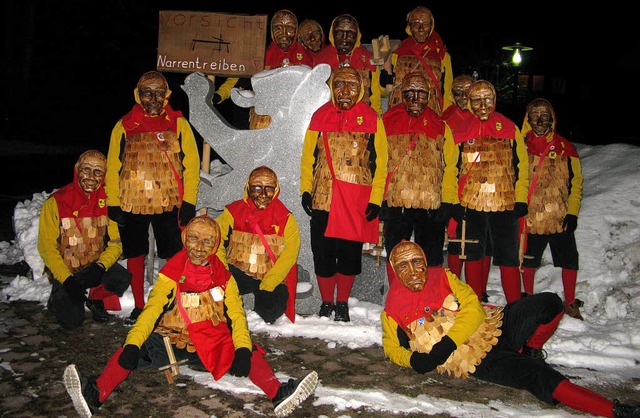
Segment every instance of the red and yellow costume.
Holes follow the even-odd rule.
[[[82,325],[85,316],[84,305],[56,295],[60,286],[71,276],[81,271],[94,262],[102,264],[106,270],[110,270],[118,261],[122,253],[122,246],[117,224],[108,218],[105,189],[102,184],[88,195],[81,187],[78,180],[78,171],[75,167],[73,181],[55,192],[43,203],[39,218],[38,252],[45,264],[45,270],[53,286],[48,305],[55,315],[58,322],[65,328],[72,329]],[[130,277],[124,269],[118,266],[107,275],[103,276],[102,284],[90,289],[89,300],[102,300],[108,310],[120,310],[119,296],[123,295],[130,283]]]
[[[444,93],[450,91],[453,79],[451,58],[439,34],[434,29],[425,43],[418,43],[411,35],[411,31],[408,24],[405,30],[409,36],[403,40],[399,48],[391,54],[391,64],[395,75],[394,82],[394,88],[389,97],[389,109],[402,101],[401,92],[399,87],[406,75],[415,72],[419,72],[428,80],[430,88],[429,107],[439,115],[453,103]]]
[[[332,195],[332,175],[328,166],[322,133],[326,133],[336,178],[352,183],[372,186],[369,202],[379,206],[382,202],[387,174],[387,162],[388,158],[387,139],[383,122],[374,109],[362,101],[363,90],[361,87],[357,103],[348,110],[341,110],[335,102],[332,91],[332,100],[323,105],[314,113],[304,139],[301,161],[300,194],[311,193],[313,212],[311,220],[311,243],[314,259],[314,267],[323,301],[334,302],[334,292],[337,286],[336,301],[347,302],[355,276],[361,273],[362,247],[363,243],[325,236]]]
[[[195,351],[202,363],[213,376],[217,380],[228,372],[234,359],[235,350],[241,348],[252,350],[254,346],[251,339],[241,297],[236,282],[222,262],[215,254],[210,254],[207,265],[194,265],[189,259],[184,249],[167,261],[160,271],[144,309],[127,335],[124,345],[131,345],[147,349],[148,361],[155,367],[160,360],[154,357],[155,352],[159,355],[148,342],[152,333],[159,332],[166,335],[186,334],[190,341],[185,341],[180,338],[172,338],[176,358],[189,357],[187,353]],[[264,351],[256,346],[252,356],[249,377],[254,384],[261,388],[270,399],[274,398],[280,385],[271,368],[263,357]],[[119,348],[111,357],[96,383],[100,393],[99,402],[104,402],[116,387],[125,380],[131,372],[120,365],[117,361],[124,348]],[[194,297],[181,297],[186,295],[201,295],[212,290],[223,294],[223,310],[214,307],[197,322],[189,311],[189,321],[185,317],[186,313],[179,312],[184,301]],[[163,315],[184,319],[187,329],[181,333],[170,325],[169,321],[164,320]],[[206,301],[211,299],[200,297],[199,301]],[[214,304],[217,297],[213,296]],[[155,325],[160,321],[157,329]]]
[[[357,69],[361,76],[364,86],[364,90],[363,101],[374,109],[378,114],[382,114],[382,109],[380,83],[380,72],[379,68],[371,63],[373,53],[361,45],[361,40],[362,34],[358,26],[357,39],[354,48],[349,54],[339,54],[335,46],[335,40],[333,30],[335,19],[332,22],[329,33],[329,38],[330,44],[323,48],[315,57],[313,64],[316,65],[323,63],[328,64],[334,69],[344,66],[349,66]]]
[[[413,234],[415,242],[419,244],[427,256],[429,266],[443,265],[444,226],[443,222],[435,222],[436,213],[442,202],[443,177],[455,175],[455,160],[445,160],[445,156],[452,156],[454,144],[450,129],[436,113],[427,106],[419,117],[412,117],[405,109],[401,102],[384,113],[383,118],[387,139],[389,156],[388,165],[388,176],[385,201],[388,209],[384,230],[385,244],[387,255],[402,239],[409,240]]]
[[[244,197],[226,206],[223,213],[215,219],[220,226],[222,244],[218,250],[218,256],[226,264],[234,266],[242,273],[259,283],[258,289],[272,293],[281,284],[287,287],[288,298],[281,309],[291,321],[295,322],[295,304],[297,281],[297,260],[301,243],[298,224],[294,216],[278,197],[280,189],[278,184],[272,202],[265,209],[258,209],[247,193],[248,181],[244,191]],[[260,237],[261,232],[277,260],[273,262]],[[256,300],[256,307],[260,304]]]
[[[412,368],[420,362],[411,358],[430,353],[429,349],[418,341],[419,336],[431,335],[431,346],[435,335],[446,336],[455,344],[454,351],[436,368],[437,372],[465,378],[470,375],[478,379],[509,387],[526,390],[542,401],[551,404],[561,403],[578,410],[602,416],[612,416],[613,403],[602,396],[574,384],[544,361],[521,354],[523,347],[538,349],[553,335],[564,313],[562,301],[556,294],[547,292],[541,293],[508,304],[503,308],[482,306],[473,290],[446,269],[429,267],[427,280],[423,290],[416,292],[407,289],[394,273],[381,315],[382,329],[382,342],[385,355],[392,362],[402,367]],[[415,330],[429,329],[429,323],[443,324],[438,332],[417,334]],[[441,316],[453,317],[452,321],[440,321]]]
[[[191,126],[181,112],[173,110],[166,99],[161,115],[151,117],[142,106],[137,87],[134,91],[136,103],[130,111],[118,121],[112,131],[107,158],[107,171],[105,182],[108,206],[122,208],[127,227],[120,227],[123,249],[123,257],[127,259],[127,266],[132,275],[132,287],[136,309],[144,308],[144,258],[149,250],[149,225],[152,225],[159,258],[167,259],[177,253],[182,247],[179,222],[179,211],[184,201],[195,207],[200,176],[200,156]],[[167,90],[167,99],[171,92]]]
[[[443,193],[443,201],[458,203],[462,206],[466,223],[466,239],[478,242],[466,245],[465,279],[481,298],[482,290],[482,262],[485,257],[488,239],[491,237],[494,264],[500,266],[502,286],[508,302],[520,299],[520,281],[518,249],[518,218],[514,211],[516,201],[526,204],[529,182],[526,148],[518,127],[510,120],[498,112],[493,111],[484,122],[475,116],[467,119],[452,131],[455,144],[453,158],[458,162],[454,181],[445,181]],[[462,235],[462,222],[457,227],[456,236],[459,240]]]
[[[542,257],[546,247],[550,247],[554,266],[562,269],[561,273],[564,292],[565,306],[571,305],[575,299],[575,291],[579,266],[579,257],[574,230],[565,230],[565,219],[573,217],[577,221],[581,205],[583,185],[583,179],[579,156],[574,146],[567,140],[556,132],[556,112],[552,112],[553,121],[548,133],[539,137],[531,128],[527,114],[522,129],[529,158],[529,171],[530,187],[529,212],[526,218],[526,249],[522,264],[524,292],[534,293],[534,279],[536,270],[541,264]],[[577,313],[572,315],[581,319],[581,315]],[[551,104],[547,102],[549,109],[553,109]]]

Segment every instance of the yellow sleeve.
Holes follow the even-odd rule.
[[[315,163],[315,152],[319,135],[318,131],[308,129],[305,135],[302,151],[300,166],[300,196],[305,192],[312,193],[313,179],[313,167]]]
[[[238,77],[228,77],[222,85],[217,89],[215,93],[219,94],[221,98],[221,102],[220,103],[230,98],[230,94],[231,90],[237,83],[239,79]]]
[[[233,277],[231,277],[228,283],[225,291],[224,302],[227,308],[227,316],[231,321],[231,325],[232,337],[235,349],[244,347],[245,348],[252,349],[252,342],[250,336],[242,299],[240,295],[237,283]]]
[[[451,91],[453,79],[453,73],[452,68],[451,57],[449,53],[445,51],[445,55],[441,63],[441,70],[444,74],[443,99],[443,110],[444,110],[453,104],[452,96],[448,93]]]
[[[297,262],[301,241],[298,224],[293,214],[289,214],[285,227],[284,236],[284,248],[280,255],[270,270],[266,273],[259,286],[259,290],[272,291],[285,279],[291,269]]]
[[[382,115],[382,103],[381,99],[380,76],[380,67],[377,66],[375,71],[371,71],[371,89],[370,104],[373,109],[379,114],[377,115]]]
[[[107,229],[109,241],[107,242],[105,250],[101,253],[97,261],[104,265],[107,270],[116,263],[122,254],[122,245],[119,233],[118,225],[113,221],[109,219]]]
[[[377,124],[377,130],[375,134],[374,143],[376,154],[376,168],[374,176],[372,180],[372,189],[369,201],[371,203],[381,206],[385,189],[388,170],[388,148],[386,132],[382,119],[383,118],[378,117]]]
[[[220,244],[217,250],[216,254],[221,261],[222,261],[226,268],[228,268],[226,253],[226,249],[225,245],[229,239],[230,231],[234,226],[234,219],[233,217],[226,207],[225,207],[222,213],[215,219],[218,224],[220,228],[221,235]]]
[[[148,300],[138,318],[128,333],[125,341],[125,345],[130,344],[141,347],[151,334],[155,328],[156,324],[161,316],[175,300],[177,288],[175,281],[160,273],[149,294]]]
[[[516,153],[518,160],[517,168],[518,170],[518,177],[515,184],[515,198],[516,202],[520,202],[527,203],[528,198],[529,180],[528,159],[528,155],[523,137],[518,127],[515,127],[516,133],[515,141]]]
[[[454,342],[458,347],[462,344],[477,330],[484,320],[486,315],[473,289],[465,283],[461,281],[452,273],[447,268],[446,273],[450,286],[459,303],[459,311],[456,316],[455,322],[447,334]],[[382,311],[381,316],[383,349],[386,357],[399,366],[411,368],[410,361],[412,350],[401,346],[398,339],[398,324],[391,318],[387,316],[385,311]]]
[[[459,149],[455,144],[450,127],[445,122],[445,131],[443,148],[444,168],[442,187],[442,202],[454,204],[458,203],[457,179],[458,171],[457,163],[459,156]]]
[[[57,204],[55,199],[51,196],[44,201],[42,206],[39,218],[39,231],[37,243],[38,252],[45,265],[52,273],[54,277],[58,282],[63,283],[72,273],[70,269],[65,264],[58,248],[58,242],[60,235],[60,222]]]
[[[183,176],[184,192],[183,201],[196,205],[198,189],[200,178],[200,157],[195,138],[190,123],[182,117],[178,119],[177,129],[181,137],[181,150],[184,155],[183,162]]]
[[[581,206],[583,183],[583,176],[581,170],[581,164],[579,158],[569,157],[569,160],[572,173],[570,193],[568,199],[568,214],[578,216]]]
[[[446,272],[450,287],[458,300],[459,310],[454,323],[447,333],[447,334],[455,343],[457,347],[464,343],[479,327],[485,319],[486,314],[474,290],[467,284],[461,281],[457,276],[446,269]]]
[[[121,142],[125,137],[126,133],[121,120],[115,125],[111,133],[110,141],[107,156],[107,166],[105,178],[105,189],[107,196],[107,205],[120,207],[119,190],[120,172],[122,165],[122,161],[120,160]]]
[[[382,335],[382,342],[384,354],[390,361],[402,367],[411,368],[410,360],[413,351],[400,345],[397,334],[398,330],[398,325],[392,318],[388,317],[384,309],[381,313]]]

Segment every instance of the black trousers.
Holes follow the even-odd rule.
[[[466,261],[482,260],[486,254],[491,239],[490,252],[493,257],[493,264],[500,266],[519,266],[518,247],[518,239],[519,219],[512,210],[499,212],[482,212],[466,208],[464,216],[466,220],[466,239],[478,240],[478,243],[465,243],[465,249]],[[460,243],[449,243],[454,249],[451,254],[460,254]],[[462,234],[462,222],[458,222],[456,237],[460,238]]]
[[[237,283],[241,295],[252,293],[254,296],[254,311],[267,323],[272,323],[285,313],[289,296],[287,285],[283,283],[278,284],[272,292],[259,290],[260,281],[248,275],[233,265],[229,263],[229,269]]]
[[[551,322],[564,308],[563,302],[557,294],[549,292],[542,292],[505,305],[502,329],[502,333],[497,344],[485,357],[472,375],[479,379],[506,386],[526,390],[542,401],[552,404],[558,403],[551,397],[557,386],[567,378],[542,360],[528,357],[519,352],[525,344],[528,339],[540,325]]]
[[[164,343],[163,336],[153,331],[143,344],[139,353],[138,366],[142,368],[157,368],[171,364]],[[187,359],[187,365],[194,370],[202,371],[206,371],[206,369],[196,352],[190,352],[185,348],[181,349],[174,345],[172,347],[176,361]]]
[[[84,303],[80,303],[74,300],[70,297],[62,284],[55,279],[50,279],[52,286],[51,293],[47,305],[47,309],[53,312],[57,322],[61,326],[66,329],[71,330],[78,328],[84,323],[85,317],[85,312]],[[121,297],[130,285],[131,279],[131,275],[126,268],[116,263],[105,272],[102,278],[102,283],[105,289]]]
[[[178,209],[176,206],[172,211],[159,214],[147,215],[133,214],[128,211],[123,213],[125,227],[119,226],[119,231],[123,247],[123,258],[132,258],[148,254],[149,250],[149,224],[153,229],[158,257],[164,259],[169,258],[181,250],[183,246],[181,238],[181,230],[179,226],[178,215]]]
[[[351,277],[360,274],[362,270],[362,251],[363,243],[336,238],[329,238],[324,235],[328,221],[329,211],[314,210],[310,222],[311,249],[313,253],[314,267],[316,275],[323,277],[333,277],[337,272]]]
[[[527,238],[527,248],[526,255],[533,258],[524,258],[523,263],[524,267],[536,268],[540,266],[542,257],[548,244],[550,248],[554,267],[558,267],[573,270],[579,270],[579,257],[574,232],[562,232],[562,233],[543,235],[533,234],[529,234]]]
[[[443,253],[445,229],[446,224],[439,222],[435,222],[436,210],[406,208],[402,207],[390,207],[386,209],[387,213],[386,219],[384,223],[384,244],[387,254],[402,240],[410,240],[412,235],[414,236],[414,242],[422,248],[427,258],[428,266],[438,266],[443,264],[444,258]]]

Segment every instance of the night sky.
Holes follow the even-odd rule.
[[[500,47],[518,42],[534,48],[525,58],[521,71],[534,75],[544,75],[546,88],[541,94],[556,106],[559,132],[573,141],[586,143],[635,142],[638,138],[637,129],[628,121],[637,118],[637,98],[629,94],[630,84],[639,77],[640,36],[633,29],[632,14],[630,10],[583,7],[560,11],[558,2],[521,2],[507,9],[484,2],[473,8],[465,2],[435,2],[431,5],[420,2],[387,2],[385,6],[355,7],[344,1],[306,2],[304,8],[313,7],[315,12],[303,11],[302,2],[264,1],[259,2],[149,1],[106,0],[101,2],[26,0],[10,0],[3,3],[5,29],[3,85],[3,139],[15,139],[95,147],[106,151],[112,126],[133,106],[133,89],[141,73],[155,68],[158,30],[158,11],[163,10],[204,11],[271,15],[282,7],[292,10],[300,20],[313,17],[322,24],[327,34],[332,18],[343,13],[352,14],[360,23],[364,43],[370,43],[372,38],[388,33],[391,39],[404,39],[405,16],[416,4],[429,6],[435,15],[435,30],[439,32],[452,57],[454,74],[477,71],[481,78],[491,79],[497,66],[506,58]],[[174,94],[171,105],[186,112],[186,97],[181,97],[179,86],[185,74],[167,73]],[[502,108],[520,126],[524,114],[518,109]],[[499,110],[502,98],[498,97]]]

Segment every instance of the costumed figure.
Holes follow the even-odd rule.
[[[349,14],[343,14],[333,19],[329,33],[329,45],[316,55],[314,65],[322,63],[329,64],[333,71],[340,67],[349,66],[355,68],[360,74],[364,85],[363,101],[371,106],[378,114],[382,114],[380,79],[380,68],[371,62],[373,53],[360,44],[362,36],[357,20]]]
[[[382,202],[387,171],[388,154],[386,133],[381,119],[373,108],[362,101],[363,86],[360,74],[354,67],[341,67],[333,72],[329,80],[332,96],[331,100],[319,108],[312,117],[304,140],[301,161],[300,191],[304,210],[311,217],[310,232],[315,271],[322,300],[319,315],[329,317],[335,309],[335,321],[350,321],[348,303],[355,276],[361,273],[363,242],[378,242],[378,216]],[[362,199],[347,207],[337,205],[336,198],[344,202],[349,196],[335,192],[334,184],[340,181],[349,188]],[[373,239],[369,241],[364,238],[344,239],[356,226],[368,231],[373,230]]]
[[[264,357],[265,351],[252,342],[238,287],[233,277],[216,254],[220,241],[219,225],[209,216],[201,215],[192,219],[182,233],[183,249],[167,261],[160,271],[146,305],[128,334],[123,347],[118,348],[109,360],[97,380],[81,374],[74,363],[66,367],[63,378],[65,386],[77,412],[85,418],[97,412],[116,387],[126,380],[130,373],[139,366],[158,368],[172,363],[168,358],[175,357],[175,361],[188,360],[188,364],[197,370],[208,370],[216,381],[228,373],[234,376],[247,377],[272,400],[276,416],[287,416],[313,392],[317,384],[318,375],[314,370],[301,380],[289,379],[286,384],[279,381]],[[165,337],[171,341],[168,349],[165,345]]]
[[[544,361],[542,345],[553,335],[564,313],[562,301],[555,293],[545,292],[510,303],[503,307],[482,306],[473,290],[448,270],[438,267],[428,267],[424,253],[417,243],[405,241],[395,246],[389,257],[394,274],[381,316],[383,349],[386,357],[399,366],[412,369],[421,374],[435,370],[439,373],[460,378],[474,377],[478,379],[513,388],[526,390],[542,401],[552,405],[560,403],[578,410],[605,417],[638,417],[640,406],[632,406],[609,400],[585,388],[574,384]]]
[[[297,38],[298,34],[298,21],[296,16],[289,10],[283,9],[276,12],[273,16],[270,23],[271,35],[272,40],[265,53],[265,59],[264,70],[267,70],[295,65],[302,65],[313,66],[313,60],[306,48],[301,45]],[[239,82],[239,78],[235,77],[229,77],[216,91],[213,98],[213,103],[218,104],[230,97],[231,89]],[[249,129],[259,129],[268,126],[271,118],[267,115],[258,115],[253,107],[249,111]],[[242,88],[249,88],[246,82],[242,84]]]
[[[318,54],[330,44],[326,43],[325,35],[322,27],[316,20],[310,19],[305,19],[299,24],[298,39],[301,45],[307,50],[313,61],[314,66],[316,63],[316,55]]]
[[[549,245],[554,265],[561,268],[566,313],[573,318],[583,319],[579,309],[584,303],[575,297],[575,292],[579,262],[579,257],[575,237],[575,233],[582,197],[583,179],[579,157],[575,147],[567,140],[556,132],[556,117],[552,104],[541,98],[532,101],[528,106],[522,130],[529,158],[529,213],[523,221],[526,221],[526,237],[521,234],[521,239],[526,239],[526,248],[522,262],[522,274],[524,291],[533,295],[535,273],[540,264],[545,248]]]
[[[402,102],[385,112],[383,116],[388,145],[388,175],[385,198],[382,211],[384,224],[384,245],[388,255],[401,240],[410,240],[413,235],[415,243],[420,245],[427,255],[430,266],[441,266],[443,262],[443,251],[446,221],[446,215],[439,217],[438,213],[442,200],[443,176],[455,176],[455,159],[445,161],[445,156],[449,157],[454,155],[454,144],[450,129],[439,115],[427,106],[429,95],[429,83],[421,73],[414,73],[406,76],[401,84]],[[387,264],[387,270],[391,267]]]
[[[226,206],[223,212],[216,220],[220,226],[222,236],[218,256],[228,266],[238,285],[241,295],[252,293],[254,297],[254,310],[266,323],[273,323],[285,312],[291,322],[295,322],[295,304],[297,281],[297,260],[301,243],[298,225],[294,216],[278,197],[280,189],[276,173],[265,165],[252,170],[245,186],[243,199],[238,200]]]
[[[89,150],[80,155],[74,167],[74,178],[72,182],[56,191],[43,202],[39,219],[38,251],[45,264],[45,273],[53,287],[46,306],[55,316],[57,323],[70,330],[80,327],[85,319],[85,304],[91,310],[93,320],[106,323],[112,317],[106,310],[121,310],[119,299],[130,285],[131,274],[117,262],[123,252],[117,224],[108,218],[104,183],[107,161],[104,154],[96,150]]]
[[[427,7],[419,6],[409,12],[406,19],[407,23],[405,31],[409,36],[403,40],[399,48],[390,55],[382,68],[380,78],[382,88],[391,89],[388,106],[391,108],[402,101],[400,86],[402,81],[408,73],[421,72],[429,82],[429,107],[439,115],[453,103],[445,95],[451,88],[453,78],[451,58],[439,34],[434,30],[435,26],[433,14]]]
[[[462,74],[454,77],[450,91],[452,104],[444,110],[442,117],[452,130],[461,129],[467,119],[475,117],[468,109],[469,89],[474,80],[472,76],[466,74]],[[453,243],[448,243],[447,248],[447,267],[460,278],[462,278],[462,272],[463,260],[459,256],[460,246]],[[482,265],[482,302],[488,302],[487,288],[491,262],[491,240],[487,239],[486,253]],[[448,237],[452,239],[456,238],[455,232],[457,224],[454,219],[450,219],[447,230]]]
[[[171,92],[164,76],[157,71],[150,71],[141,76],[134,91],[136,105],[118,121],[112,131],[107,158],[107,172],[105,180],[109,218],[117,222],[123,246],[123,255],[127,260],[127,267],[132,275],[131,285],[135,306],[126,322],[132,325],[144,306],[144,281],[145,257],[149,251],[149,226],[152,225],[158,257],[167,259],[177,253],[182,248],[180,236],[181,230],[195,215],[195,205],[200,177],[200,157],[195,138],[190,124],[180,111],[174,111],[168,102]]]
[[[456,182],[446,182],[444,194],[457,203],[448,209],[457,223],[455,244],[461,247],[456,253],[465,258],[465,280],[476,292],[480,299],[482,293],[483,261],[490,238],[494,265],[499,265],[502,287],[507,302],[512,302],[521,298],[521,285],[518,250],[518,233],[519,219],[527,214],[528,172],[528,159],[523,139],[517,126],[509,119],[495,111],[496,95],[493,84],[480,79],[471,85],[469,93],[469,106],[474,117],[452,131],[454,137],[457,165]]]

